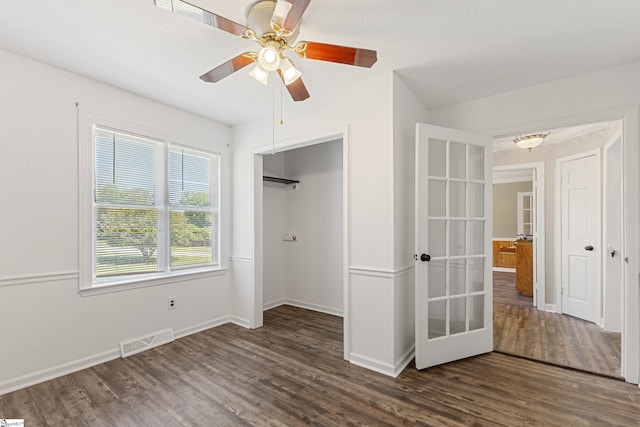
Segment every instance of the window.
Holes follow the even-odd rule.
[[[533,235],[534,225],[534,215],[533,196],[533,192],[517,192],[517,233],[520,234]]]
[[[219,156],[151,138],[92,125],[92,161],[93,165],[92,184],[92,286],[103,285],[158,278],[219,267],[218,183]]]

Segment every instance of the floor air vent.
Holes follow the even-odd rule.
[[[134,339],[120,344],[121,353],[121,357],[124,358],[158,346],[174,341],[174,337],[173,330],[169,328],[164,330],[153,333],[146,336]]]

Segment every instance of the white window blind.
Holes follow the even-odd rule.
[[[170,274],[172,269],[218,265],[218,156],[203,152],[103,128],[94,127],[94,206],[93,211],[95,235],[94,256],[94,280],[101,284],[116,281],[123,277],[144,274]]]
[[[171,240],[171,267],[175,267],[212,262],[218,259],[217,246],[212,243],[217,241],[218,218],[217,205],[217,180],[211,180],[212,176],[218,177],[217,162],[202,153],[172,145],[169,149],[169,193]]]

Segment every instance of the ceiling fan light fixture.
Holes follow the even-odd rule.
[[[288,86],[289,85],[294,82],[299,78],[300,78],[302,73],[296,68],[291,60],[286,58],[281,61],[280,67],[284,84]]]
[[[269,71],[274,71],[278,69],[280,65],[280,55],[277,49],[274,46],[268,45],[261,49],[258,55],[258,62],[264,70]]]
[[[524,149],[528,149],[530,152],[534,148],[540,145],[543,141],[551,132],[546,133],[533,134],[527,135],[519,136],[514,139],[514,143],[520,148]]]
[[[251,76],[255,79],[261,83],[266,86],[268,83],[268,76],[269,72],[262,67],[260,63],[257,63],[256,65],[249,74]]]

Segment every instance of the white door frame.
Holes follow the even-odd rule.
[[[591,156],[595,156],[598,164],[597,201],[598,209],[602,207],[602,198],[601,149],[597,148],[556,159],[555,164],[555,202],[554,223],[555,273],[555,284],[554,288],[557,305],[557,312],[561,314],[564,313],[562,289],[563,258],[561,249],[563,245],[562,236],[562,163],[568,162]],[[596,300],[594,306],[599,310],[595,314],[595,319],[601,319],[602,283],[602,264],[599,269],[599,281],[595,296]],[[602,230],[603,224],[601,214],[598,223],[598,238],[595,243],[597,250],[602,251]],[[598,262],[602,262],[601,257],[597,257]]]
[[[638,105],[624,107],[602,111],[582,113],[578,115],[559,118],[551,118],[532,123],[528,123],[485,131],[495,138],[507,135],[524,134],[538,131],[542,129],[551,129],[591,123],[619,120],[623,121],[622,143],[623,147],[623,197],[626,202],[623,214],[623,224],[625,234],[633,237],[626,240],[621,256],[629,260],[625,264],[625,277],[623,293],[622,358],[621,374],[627,382],[638,384],[640,373],[640,315],[639,311],[640,259],[640,202],[638,197],[640,193],[638,164],[640,164],[639,149],[639,109]]]
[[[349,361],[350,347],[350,315],[349,262],[349,184],[349,125],[345,128],[286,140],[271,144],[258,147],[252,150],[252,198],[251,219],[252,229],[251,233],[252,261],[251,272],[252,306],[250,324],[251,328],[263,327],[263,220],[263,155],[295,149],[342,139],[342,182],[343,198],[342,202],[343,230],[342,246],[343,254],[342,272],[343,284],[343,337],[344,359]]]
[[[609,330],[607,318],[609,318],[606,307],[607,295],[606,289],[608,286],[608,264],[610,253],[610,249],[604,250],[605,245],[610,241],[608,234],[606,225],[610,221],[619,222],[622,226],[624,219],[623,215],[625,203],[624,197],[622,197],[622,187],[619,188],[620,194],[620,210],[619,215],[614,218],[609,218],[607,207],[609,202],[610,197],[607,191],[609,179],[609,157],[610,159],[609,149],[619,141],[621,145],[620,154],[620,167],[623,163],[622,154],[622,131],[615,133],[603,147],[603,169],[602,173],[603,183],[603,204],[604,208],[602,214],[603,229],[602,242],[603,247],[602,260],[602,283],[603,287],[602,302],[602,311],[601,325],[605,330]],[[624,247],[626,238],[623,227],[620,227],[620,247],[616,249],[620,252],[616,255],[622,258],[622,248]],[[623,260],[620,261],[622,282],[624,283],[625,279],[625,270]],[[622,301],[619,309],[622,309]],[[622,292],[620,294],[622,300]],[[620,175],[622,178],[622,171]]]
[[[545,162],[532,162],[528,163],[521,163],[506,165],[494,166],[492,171],[535,170],[535,176],[532,180],[532,192],[534,192],[535,207],[534,230],[534,252],[533,256],[534,270],[534,306],[540,310],[552,311],[545,302],[546,300],[546,293],[545,288],[546,284],[545,261],[545,168]]]

